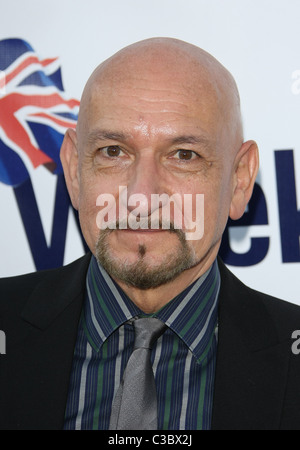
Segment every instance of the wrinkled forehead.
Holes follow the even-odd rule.
[[[212,56],[197,47],[178,41],[157,39],[135,44],[119,52],[97,67],[88,81],[82,96],[78,124],[78,132],[83,131],[95,110],[101,103],[102,111],[109,104],[132,104],[135,100],[139,101],[139,107],[143,109],[143,99],[147,104],[147,108],[153,102],[153,109],[160,105],[160,109],[168,108],[172,109],[171,103],[182,106],[182,113],[187,115],[189,110],[198,108],[206,113],[208,120],[214,120],[218,123],[223,120],[231,121],[236,120],[239,113],[239,97],[235,83],[230,73]]]

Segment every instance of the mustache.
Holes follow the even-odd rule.
[[[134,220],[131,220],[129,216],[121,219],[118,219],[107,224],[106,226],[113,231],[115,229],[121,230],[122,229],[129,229],[133,230],[138,229],[149,229],[164,230],[168,230],[172,232],[183,231],[175,226],[174,222],[169,220],[155,219],[148,217],[134,217]]]
[[[101,234],[104,233],[108,234],[114,231],[119,230],[127,230],[125,229],[134,230],[145,230],[149,229],[162,230],[168,231],[177,235],[181,242],[185,242],[186,240],[185,234],[182,229],[177,227],[172,221],[159,219],[154,221],[149,217],[145,217],[135,218],[134,223],[127,218],[118,219],[112,222],[107,224],[105,229],[101,231]]]

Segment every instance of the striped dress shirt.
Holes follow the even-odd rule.
[[[158,397],[158,430],[187,430],[210,429],[212,408],[217,342],[217,308],[220,277],[216,260],[211,268],[201,277],[152,316],[159,318],[169,327],[154,345],[151,356]],[[108,430],[112,403],[134,344],[134,329],[130,321],[133,317],[146,316],[127,296],[98,263],[92,256],[86,280],[86,297],[80,321],[75,349],[65,416],[65,429]]]

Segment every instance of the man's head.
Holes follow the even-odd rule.
[[[122,50],[100,65],[91,76],[83,92],[76,132],[68,130],[62,147],[61,156],[68,188],[73,205],[78,211],[83,233],[89,247],[110,274],[117,280],[140,289],[154,288],[189,273],[200,275],[211,265],[217,254],[228,216],[235,220],[241,217],[250,198],[258,167],[257,146],[252,140],[244,143],[238,90],[230,73],[213,57],[196,46],[174,39],[156,38],[136,43]],[[171,230],[99,229],[97,199],[100,194],[112,194],[116,201],[116,220],[123,202],[120,186],[126,187],[127,197],[139,199],[138,205],[125,204],[126,215],[136,212],[140,219],[150,220],[152,214],[151,195],[156,194],[171,198],[174,194],[183,199],[185,194],[190,194],[193,199],[193,220],[196,214],[195,194],[203,194],[204,201],[204,233],[201,239],[187,241],[184,220],[182,230],[177,230],[174,208],[171,212]],[[161,217],[163,204],[155,209]]]

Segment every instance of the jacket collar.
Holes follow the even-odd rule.
[[[85,278],[90,260],[92,254],[88,253],[83,257],[76,261],[62,268],[58,271],[55,269],[47,271],[33,291],[21,314],[22,317],[25,321],[42,330],[47,328],[70,304],[83,296],[85,291]],[[51,302],[48,301],[51,296]]]
[[[212,429],[278,429],[280,421],[289,356],[291,352],[287,342],[281,339],[278,334],[265,301],[267,297],[248,288],[242,283],[227,269],[220,259],[219,264],[221,276],[221,286],[219,300],[219,334],[212,425]]]

